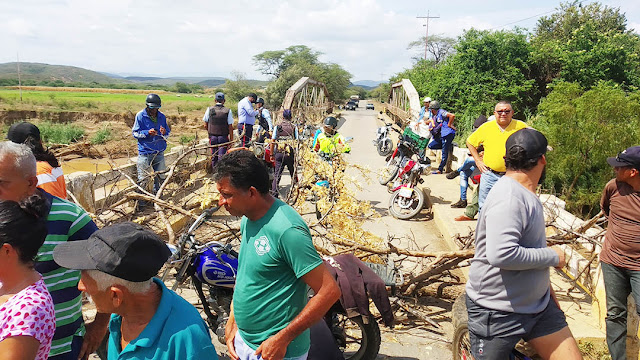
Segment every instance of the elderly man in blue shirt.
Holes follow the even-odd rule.
[[[160,172],[166,170],[166,166],[164,156],[164,152],[167,146],[166,138],[170,133],[170,128],[167,123],[166,117],[158,110],[161,106],[161,98],[156,94],[149,94],[146,99],[146,108],[136,114],[135,121],[132,130],[133,137],[137,139],[138,145],[137,175],[140,186],[148,190],[150,180],[151,168],[155,172]],[[153,193],[157,192],[161,183],[167,175],[158,173],[154,178]]]
[[[257,95],[254,93],[250,93],[238,103],[238,132],[239,136],[244,133],[241,139],[242,143],[242,146],[246,146],[247,143],[249,143],[253,134],[253,127],[255,123],[255,118],[258,113],[258,111],[254,109],[253,105],[257,100]]]

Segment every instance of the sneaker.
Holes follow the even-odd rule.
[[[459,201],[451,205],[452,208],[466,208],[467,204],[467,201],[465,200],[460,199]]]
[[[431,174],[442,174],[442,171],[438,170],[434,170],[436,171],[432,171]]]
[[[449,179],[453,179],[457,177],[458,175],[459,177],[460,172],[456,170],[455,170],[451,172],[446,175],[446,178]]]

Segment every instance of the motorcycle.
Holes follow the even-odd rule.
[[[404,131],[399,137],[397,146],[393,153],[386,158],[387,163],[377,179],[381,185],[386,185],[395,179],[399,171],[413,155],[421,154],[423,152],[429,141],[429,137],[422,137],[411,130],[411,126],[407,126]]]
[[[389,189],[392,194],[389,203],[389,208],[390,212],[395,218],[402,219],[410,219],[419,213],[423,207],[425,198],[423,191],[416,186],[425,181],[420,177],[431,168],[430,160],[421,160],[417,161],[409,158],[394,182]]]
[[[167,244],[172,253],[161,278],[174,291],[190,281],[195,289],[203,308],[208,326],[213,330],[221,344],[225,344],[225,327],[229,316],[238,266],[238,254],[230,244],[223,244],[217,241],[212,241],[202,244],[196,239],[195,231],[219,209],[219,205],[203,212],[180,238],[176,246]],[[372,317],[364,321],[359,317],[347,317],[345,310],[339,301],[333,305],[324,318],[337,344],[347,360],[357,360],[372,359],[376,357],[381,343],[380,330],[377,322]],[[314,332],[311,331],[311,342],[314,343]],[[175,279],[171,286],[170,282],[171,278]]]
[[[379,156],[386,156],[390,154],[393,150],[393,142],[389,136],[391,130],[397,131],[393,128],[393,124],[389,123],[385,123],[385,126],[379,127],[376,131],[377,136],[375,140],[372,141],[374,146],[376,146]]]

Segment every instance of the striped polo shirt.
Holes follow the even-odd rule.
[[[66,353],[71,351],[71,343],[74,336],[84,336],[85,331],[82,313],[82,298],[81,293],[77,288],[80,277],[80,271],[63,268],[57,265],[53,259],[53,250],[56,245],[67,241],[86,240],[97,228],[89,215],[79,206],[59,198],[39,189],[51,205],[47,220],[48,234],[36,257],[35,269],[42,274],[45,283],[53,299],[56,319],[56,329],[51,346],[50,357]]]

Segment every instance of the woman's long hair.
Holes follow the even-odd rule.
[[[32,151],[37,161],[44,161],[48,162],[51,166],[55,168],[60,166],[58,161],[53,153],[49,150],[44,148],[40,139],[37,139],[32,136],[28,136],[23,143],[28,146]]]

